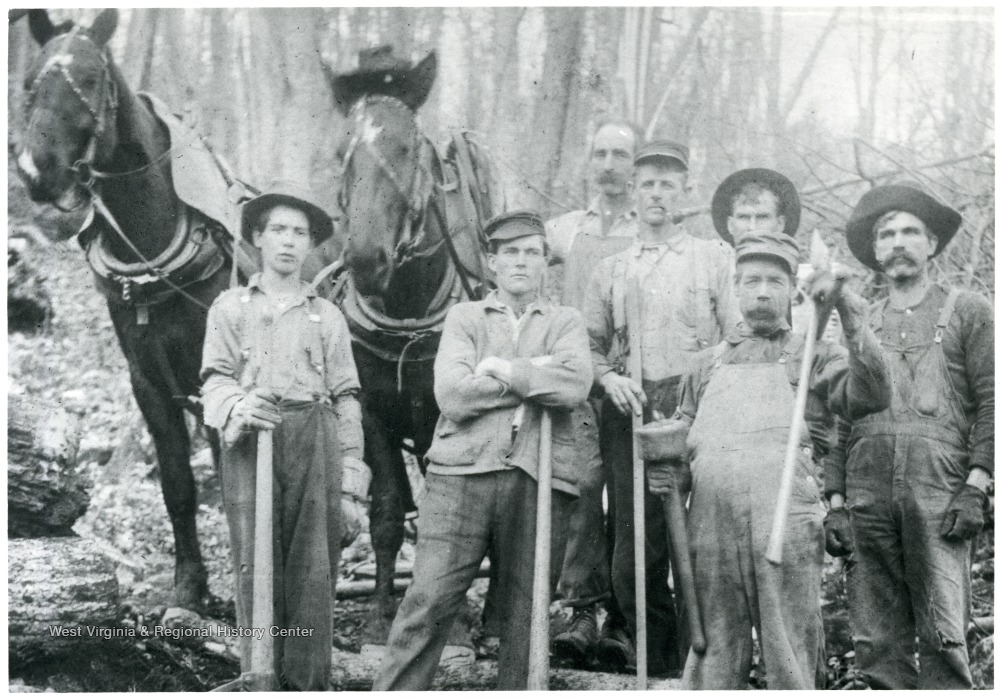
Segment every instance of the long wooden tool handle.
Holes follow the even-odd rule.
[[[552,468],[551,463],[552,427],[551,416],[548,410],[542,409],[537,486],[536,539],[535,544],[534,569],[527,690],[547,690],[549,670],[549,621],[552,515]]]
[[[259,639],[255,634],[251,641],[251,668],[246,685],[251,691],[272,691],[277,688],[274,671],[274,645],[270,630],[274,622],[273,613],[274,598],[273,587],[273,432],[269,430],[259,430],[257,443],[253,599],[252,625],[255,630],[264,630]]]
[[[643,424],[643,415],[632,413],[632,428],[634,535],[635,610],[636,618],[636,646],[637,690],[645,690],[647,686],[646,564],[645,559],[645,472],[643,459],[639,459],[638,430]],[[626,319],[629,344],[629,374],[634,381],[641,385],[642,381],[640,290],[638,279],[630,277],[627,286],[625,300]]]
[[[674,554],[675,572],[685,607],[692,648],[699,654],[705,652],[706,644],[694,580],[688,540],[685,510],[680,494],[677,490],[672,490],[664,499],[665,511],[672,550]]]
[[[802,361],[796,393],[791,426],[785,456],[776,506],[766,557],[769,562],[775,565],[781,565],[784,537],[800,443],[800,436],[805,425],[805,409],[809,386],[809,379],[813,357],[815,352],[818,318],[814,304],[809,301],[806,333]]]

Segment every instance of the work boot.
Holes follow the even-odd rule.
[[[627,671],[629,667],[635,667],[636,661],[636,653],[634,644],[631,639],[623,619],[619,621],[617,616],[609,615],[602,629],[597,648],[597,655],[599,663],[603,666],[613,671],[622,672]]]
[[[552,648],[555,657],[581,662],[591,653],[596,646],[599,638],[595,606],[591,604],[575,608],[568,628],[553,639]]]

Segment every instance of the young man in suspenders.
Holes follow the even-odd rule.
[[[820,600],[823,557],[822,505],[811,456],[813,430],[827,428],[826,411],[857,417],[887,406],[890,390],[887,367],[864,321],[865,307],[861,298],[847,289],[838,295],[829,274],[813,282],[812,295],[836,306],[844,323],[848,348],[820,341],[810,368],[805,418],[811,430],[802,432],[780,566],[768,562],[765,556],[775,511],[803,354],[803,335],[793,334],[786,317],[799,257],[796,240],[781,233],[750,233],[737,242],[736,289],[744,321],[717,346],[700,354],[684,379],[676,417],[690,425],[687,441],[692,482],[689,518],[689,535],[693,572],[707,645],[703,654],[690,649],[684,671],[684,686],[693,689],[746,689],[749,679],[753,646],[751,632],[755,628],[762,650],[768,689],[815,689],[817,663],[824,644]],[[667,493],[673,482],[650,469],[648,475],[653,493]]]
[[[285,689],[326,690],[330,676],[334,594],[342,542],[357,530],[371,475],[362,460],[363,446],[357,377],[346,323],[340,311],[299,279],[302,265],[311,248],[333,235],[332,220],[303,186],[280,181],[243,206],[241,232],[261,253],[262,271],[250,278],[248,285],[221,293],[209,310],[202,368],[205,423],[221,432],[223,444],[221,468],[224,505],[229,525],[236,582],[237,625],[249,628],[252,619],[257,430],[274,431],[274,622],[287,635],[275,637],[275,674]],[[242,670],[250,670],[250,641],[242,639]]]
[[[891,367],[893,382],[892,403],[887,409],[843,425],[837,450],[847,457],[827,460],[826,487],[832,508],[826,520],[827,550],[833,555],[854,554],[848,573],[848,593],[858,667],[873,687],[897,689],[972,688],[966,633],[970,612],[970,570],[973,540],[982,528],[994,466],[994,319],[992,305],[980,294],[934,284],[929,277],[929,261],[943,250],[961,226],[961,215],[910,182],[877,187],[863,196],[846,227],[850,250],[866,266],[886,273],[890,295],[871,309],[871,326]]]

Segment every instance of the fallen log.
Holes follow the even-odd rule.
[[[8,332],[36,333],[48,327],[53,314],[53,308],[45,277],[29,259],[27,247],[23,239],[8,239],[8,275],[7,296]]]
[[[371,690],[379,659],[370,656],[364,656],[334,649],[332,656],[331,691],[367,691]],[[613,691],[634,689],[635,677],[631,675],[606,673],[557,668],[549,671],[549,690],[596,690]],[[494,690],[496,685],[497,665],[492,661],[480,660],[469,666],[439,667],[431,687],[435,690]],[[679,689],[681,684],[679,679],[650,680],[648,689]]]
[[[8,538],[71,535],[73,523],[86,512],[89,502],[90,479],[77,467],[76,460],[79,443],[79,419],[56,405],[14,395],[8,398]]]
[[[55,655],[72,648],[86,645],[91,652],[100,652],[103,641],[98,628],[112,628],[116,626],[119,612],[119,595],[114,563],[101,554],[89,540],[75,537],[20,539],[8,541],[8,622],[9,656],[11,665],[32,660],[44,655]]]

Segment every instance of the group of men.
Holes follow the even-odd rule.
[[[807,287],[821,318],[838,311],[843,343],[817,341],[808,371],[806,424],[799,440],[781,565],[765,559],[806,342],[789,321],[801,251],[795,237],[801,209],[793,183],[775,171],[758,168],[736,172],[719,185],[711,208],[719,241],[697,236],[675,219],[688,190],[689,148],[669,140],[643,144],[640,132],[624,121],[601,124],[593,139],[590,164],[599,193],[588,208],[545,222],[533,211],[507,212],[487,223],[488,263],[497,287],[483,299],[454,305],[445,321],[435,367],[435,393],[441,412],[430,451],[412,579],[392,627],[374,689],[428,689],[454,619],[487,551],[498,587],[499,689],[526,688],[542,415],[550,414],[554,563],[564,606],[574,609],[568,628],[553,639],[552,652],[626,669],[635,664],[637,627],[632,469],[645,463],[645,577],[648,668],[652,675],[682,674],[688,688],[746,688],[757,638],[769,688],[815,688],[822,675],[824,640],[820,604],[823,552],[853,556],[847,579],[858,669],[874,687],[971,687],[965,629],[969,614],[972,541],[983,526],[993,468],[993,310],[984,297],[932,283],[928,267],[959,229],[962,216],[911,183],[876,187],[862,198],[845,228],[853,255],[888,278],[889,296],[872,308],[829,271],[814,274]],[[297,279],[308,246],[331,234],[329,218],[308,194],[279,185],[244,207],[243,234],[261,250],[263,269],[247,286],[221,295],[210,312],[204,362],[206,421],[224,435],[222,479],[237,568],[237,615],[242,626],[251,619],[254,430],[275,430],[276,624],[319,629],[277,648],[276,669],[286,687],[323,689],[329,676],[333,589],[345,521],[354,519],[368,486],[356,396],[359,388],[341,313]],[[690,554],[705,649],[690,648],[681,599],[670,590],[672,556],[662,498],[677,491],[687,504]],[[632,416],[684,434],[683,448],[668,461],[634,459]],[[547,267],[563,262],[562,306],[547,301],[542,291]]]

